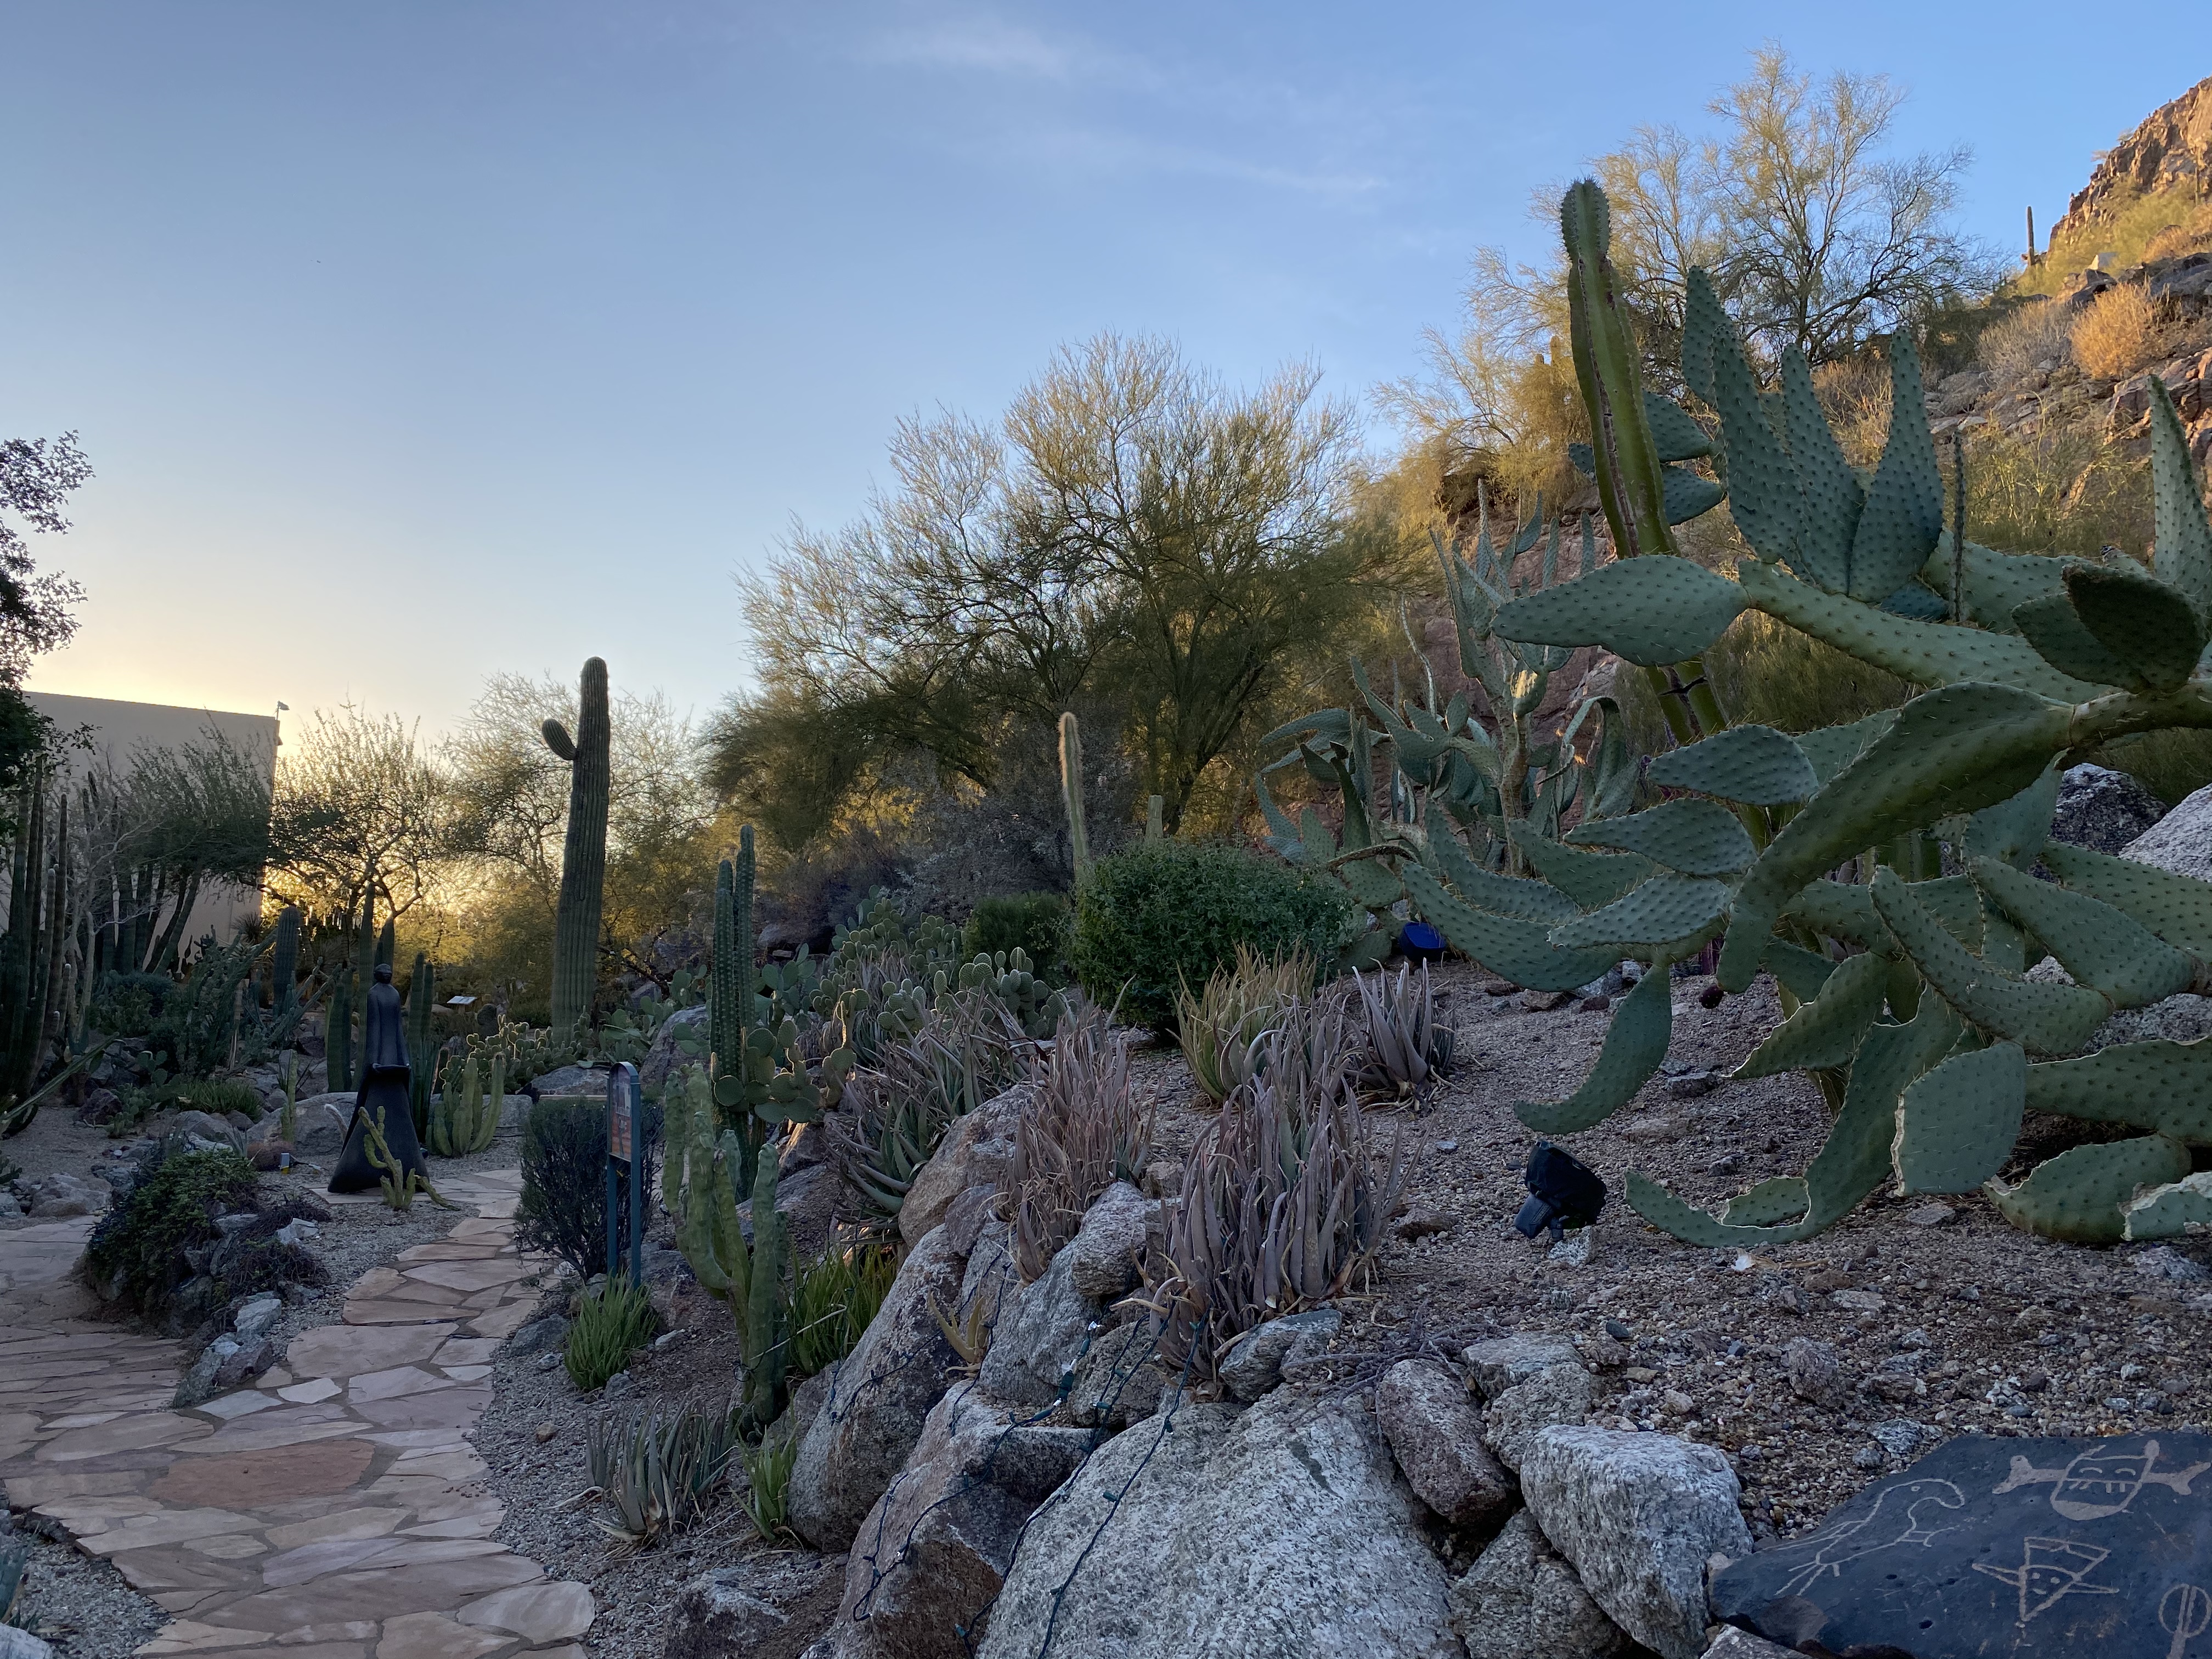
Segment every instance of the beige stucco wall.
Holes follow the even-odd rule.
[[[104,763],[118,773],[127,774],[134,754],[143,750],[191,746],[202,742],[211,727],[242,752],[259,757],[273,776],[280,722],[273,716],[27,691],[27,700],[64,733],[91,727],[91,751],[69,750],[73,770]],[[188,921],[185,938],[195,941],[211,929],[219,939],[228,941],[238,927],[258,913],[262,896],[259,889],[224,884],[204,890]],[[7,895],[0,885],[0,914],[4,914]]]

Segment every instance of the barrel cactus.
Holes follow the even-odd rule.
[[[1667,471],[1689,441],[1626,370],[1605,250],[1603,195],[1586,183],[1565,204],[1577,377],[1600,440],[1591,455],[1619,557],[1498,605],[1493,631],[1527,647],[1598,644],[1662,678],[1678,746],[1651,760],[1648,776],[1668,797],[1645,811],[1591,816],[1562,835],[1507,827],[1532,875],[1501,873],[1455,837],[1431,833],[1397,863],[1408,898],[1459,950],[1529,988],[1570,989],[1627,956],[1650,969],[1620,1006],[1594,1067],[1571,1097],[1516,1108],[1532,1130],[1556,1135],[1595,1127],[1656,1073],[1672,1036],[1668,969],[1717,941],[1720,984],[1741,992],[1762,969],[1774,975],[1787,1017],[1736,1073],[1808,1072],[1836,1109],[1829,1138],[1804,1174],[1765,1181],[1709,1213],[1634,1172],[1626,1195],[1645,1218],[1696,1244],[1757,1248],[1817,1234],[1887,1182],[1904,1194],[1984,1191],[2012,1222],[2046,1236],[2094,1243],[2168,1235],[2212,1218],[2212,1181],[2190,1175],[2192,1147],[2212,1146],[2212,1043],[2132,1042],[2083,1052],[2112,1012],[2212,986],[2212,884],[2047,840],[2060,769],[2117,737],[2212,723],[2212,535],[2179,420],[2162,386],[2152,389],[2155,549],[2150,567],[2012,555],[1972,544],[1947,509],[1911,338],[1892,339],[1893,418],[1883,456],[1869,477],[1846,464],[1799,356],[1784,357],[1778,392],[1765,390],[1702,275],[1692,276],[1683,379],[1719,418],[1714,458],[1730,513],[1753,552],[1731,580],[1675,555],[1668,526],[1676,507],[1722,495],[1714,479],[1692,494]],[[1695,663],[1744,610],[1756,609],[1925,689],[1900,709],[1795,737],[1759,726],[1729,727]],[[1999,1182],[2028,1109],[2140,1132],[2052,1157],[2014,1185]],[[1837,880],[1845,867],[1874,869],[1871,881]],[[2047,954],[2065,972],[2027,974]]]

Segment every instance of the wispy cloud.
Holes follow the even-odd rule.
[[[1064,82],[1075,78],[1084,57],[1071,40],[1049,39],[1034,28],[999,19],[981,15],[936,21],[924,27],[896,28],[878,32],[860,42],[861,56],[878,64],[974,71],[1018,79]]]

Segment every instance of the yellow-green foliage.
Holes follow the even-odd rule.
[[[610,1377],[626,1368],[630,1353],[647,1342],[658,1329],[659,1317],[646,1291],[618,1278],[583,1296],[564,1345],[563,1363],[577,1389],[586,1392],[601,1387]]]
[[[2088,374],[2113,381],[2136,373],[2155,355],[2159,345],[2156,308],[2142,285],[2125,284],[2107,290],[2082,312],[2074,325],[2071,337],[2074,356]]]
[[[2013,285],[2022,293],[2057,294],[2100,252],[2112,252],[2124,267],[2151,257],[2168,257],[2212,239],[2212,205],[2180,189],[2121,200],[2108,216],[2053,240],[2050,248],[2033,269],[2022,272]]]
[[[897,1263],[894,1254],[885,1247],[834,1239],[821,1255],[800,1264],[795,1276],[791,1318],[791,1370],[800,1376],[818,1372],[849,1353],[878,1311],[896,1275]]]
[[[1968,541],[2014,552],[2095,556],[2110,545],[2136,556],[2147,553],[2152,535],[2148,460],[2105,443],[2098,429],[2077,426],[2018,437],[1991,432],[1975,434],[1966,445]]]
[[[1276,1024],[1282,1008],[1312,991],[1316,977],[1314,960],[1303,948],[1271,959],[1239,943],[1234,964],[1218,967],[1195,995],[1185,982],[1177,995],[1177,1036],[1193,1077],[1208,1099],[1218,1103],[1238,1083],[1248,1080],[1253,1070],[1252,1049],[1264,1032]]]

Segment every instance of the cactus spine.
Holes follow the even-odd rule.
[[[545,720],[542,732],[549,749],[571,767],[571,790],[555,929],[550,1022],[559,1042],[573,1042],[579,1024],[588,1020],[593,995],[602,913],[611,768],[611,727],[607,669],[603,659],[587,659],[580,678],[579,722],[573,738],[558,720]]]
[[[298,950],[301,927],[301,914],[296,906],[286,905],[281,912],[276,925],[270,968],[273,1012],[280,1016],[289,1012],[295,1004]]]
[[[1063,797],[1068,820],[1071,853],[1075,880],[1079,886],[1089,878],[1092,866],[1085,830],[1081,746],[1077,717],[1072,710],[1064,712],[1059,723],[1060,757]]]

